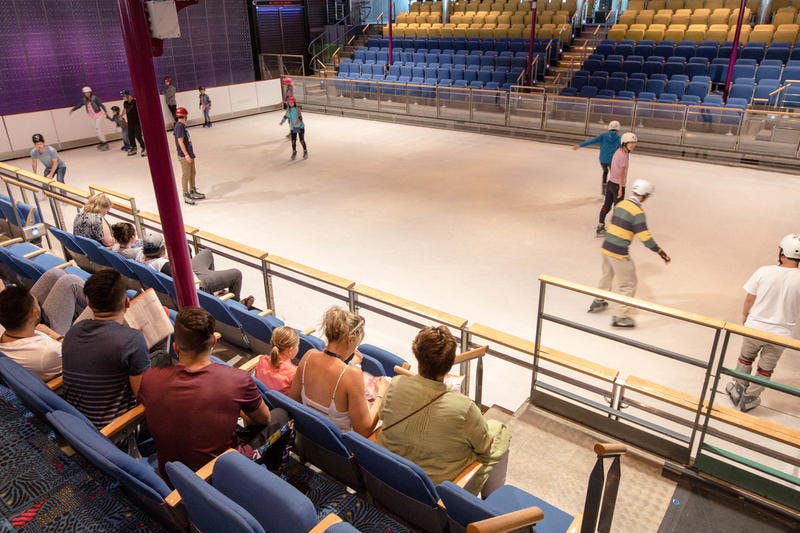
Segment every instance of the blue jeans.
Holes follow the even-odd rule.
[[[65,165],[60,165],[56,170],[55,174],[56,180],[62,183],[65,183],[65,174],[67,169]],[[50,174],[52,167],[45,167],[45,176]]]
[[[209,124],[211,123],[210,116],[210,108],[203,108],[204,124]]]

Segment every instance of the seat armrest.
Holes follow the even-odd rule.
[[[258,313],[258,315],[264,317],[262,316],[272,315],[273,311],[270,309],[264,309],[264,310]]]
[[[324,533],[328,528],[337,523],[342,522],[341,518],[337,516],[334,512],[324,517],[315,527],[311,529],[309,533]]]
[[[58,390],[63,384],[63,375],[60,375],[46,382],[47,385],[49,389],[55,391]]]
[[[52,268],[56,269],[63,269],[70,266],[77,266],[74,260],[71,260],[64,263],[57,265]]]
[[[32,251],[23,255],[23,257],[27,259],[31,259],[36,257],[47,252],[47,250],[43,249],[39,249]]]
[[[583,515],[582,513],[577,513],[574,518],[567,530],[566,533],[579,533],[581,530]]]
[[[241,370],[243,370],[249,373],[252,372],[260,359],[261,356],[256,356],[246,361],[238,367]]]
[[[535,524],[544,518],[544,514],[542,510],[537,507],[530,507],[520,510],[472,523],[467,525],[467,533],[501,533],[518,530]]]
[[[481,357],[487,353],[489,347],[488,346],[482,346],[466,352],[463,352],[455,357],[454,364],[458,364],[476,358]]]
[[[312,327],[300,331],[304,335],[309,335],[313,334],[316,330],[317,329]]]
[[[226,301],[234,297],[234,294],[229,292],[221,296],[219,296],[219,299],[223,301]]]
[[[3,247],[8,246],[14,244],[23,242],[23,238],[14,238],[12,239],[11,239],[0,242],[0,247]]]
[[[100,430],[100,433],[110,439],[129,426],[138,422],[144,417],[145,409],[143,405],[140,404],[124,413],[113,420],[107,425]]]
[[[454,478],[452,482],[462,488],[466,487],[475,475],[483,466],[479,461],[474,461],[465,468]]]
[[[596,443],[594,446],[594,451],[598,457],[608,457],[619,456],[623,455],[628,451],[625,445],[618,443]]]
[[[224,455],[231,453],[239,453],[237,450],[229,449],[211,460],[195,472],[196,475],[205,481],[211,479],[215,462]],[[165,497],[165,502],[169,507],[174,508],[181,504],[182,500],[180,495],[177,490],[174,490]]]
[[[410,376],[415,375],[415,374],[404,366],[403,367],[395,365],[393,369],[395,373],[401,375]]]

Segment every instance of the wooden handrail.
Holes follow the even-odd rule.
[[[117,434],[129,426],[139,421],[144,417],[145,409],[143,405],[140,404],[112,420],[111,422],[100,430],[100,433],[110,439]]]
[[[482,346],[456,355],[454,362],[454,364],[458,364],[464,362],[474,359],[482,357],[488,352],[489,347],[487,344],[486,346]]]
[[[516,531],[533,525],[544,519],[544,513],[539,507],[530,507],[471,523],[467,525],[467,533],[505,533],[511,531]]]
[[[4,170],[8,172],[11,172],[16,174],[21,169],[17,167],[12,166],[2,162],[0,162],[0,170]]]
[[[751,328],[732,322],[725,322],[724,329],[738,335],[773,344],[800,351],[800,340],[788,337],[778,335]]]
[[[59,389],[63,386],[63,375],[60,375],[46,382],[47,385],[49,389],[55,391]]]
[[[193,234],[198,238],[218,245],[248,256],[259,260],[264,258],[268,255],[267,252],[256,248],[241,244],[230,239],[205,231],[200,230]]]
[[[147,211],[138,211],[138,216],[143,219],[161,225],[161,221],[158,214]],[[184,224],[184,229],[185,233],[192,235],[196,234],[200,229]]]
[[[121,193],[105,187],[92,184],[88,186],[91,194],[93,190],[94,191],[98,191],[103,193],[109,196],[115,197],[129,202],[135,198],[124,193]]]
[[[196,475],[205,481],[208,481],[211,477],[213,472],[213,468],[217,460],[224,455],[231,453],[240,453],[233,449],[229,449],[211,460],[195,472]],[[174,508],[181,503],[181,497],[177,490],[174,490],[165,497],[165,503],[170,507]]]
[[[71,261],[68,261],[52,267],[54,269],[63,269],[70,266],[77,266],[74,260],[69,260]]]
[[[546,346],[540,346],[540,357],[543,359],[607,382],[613,382],[619,374],[618,370],[589,361],[576,356],[555,350]],[[470,333],[476,336],[513,349],[532,356],[535,349],[535,342],[503,332],[482,324],[472,324],[469,329]]]
[[[49,197],[53,198],[61,202],[67,203],[75,207],[79,208],[79,209],[83,207],[83,204],[62,195],[48,191],[45,191],[45,195]]]
[[[312,267],[310,267],[282,257],[274,255],[270,255],[264,258],[267,263],[281,267],[294,272],[302,274],[313,279],[327,283],[343,289],[351,289],[355,284],[355,282],[335,275],[330,274]]]
[[[45,253],[47,253],[47,250],[41,248],[25,254],[22,256],[27,259],[31,259],[36,257]]]
[[[56,181],[50,184],[51,188],[59,189],[59,190],[74,194],[88,199],[91,195],[90,193],[79,188],[68,184]]]
[[[257,356],[253,357],[245,362],[238,366],[238,368],[249,373],[249,372],[253,371],[255,367],[259,361],[261,356],[257,355]]]
[[[467,319],[448,313],[433,308],[365,285],[357,285],[353,288],[356,293],[392,306],[412,313],[418,315],[433,319],[449,326],[460,329],[464,327],[468,321]]]
[[[0,242],[0,247],[4,247],[10,245],[23,242],[23,239],[18,237],[19,238],[14,238],[10,239]]]
[[[16,174],[19,176],[23,176],[28,179],[34,180],[43,185],[49,185],[53,182],[58,180],[51,178],[45,178],[45,177],[23,169],[17,169]]]
[[[542,274],[538,278],[547,284],[564,288],[576,292],[619,303],[658,314],[717,329],[721,329],[726,325],[724,321],[685,311],[638,299],[624,296],[608,291],[558,278],[550,275]]]
[[[1,180],[11,185],[19,187],[30,191],[35,193],[41,191],[41,189],[19,181],[13,178],[8,177],[4,176],[0,176]]]

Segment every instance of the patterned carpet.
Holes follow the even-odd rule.
[[[166,530],[135,506],[122,491],[117,482],[100,473],[79,456],[66,457],[52,439],[52,433],[46,423],[32,416],[7,388],[0,386],[0,533],[16,531],[26,533],[51,532],[158,532]]]

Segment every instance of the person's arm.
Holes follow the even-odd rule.
[[[35,329],[47,335],[53,339],[59,341],[63,341],[64,336],[53,330],[49,327],[43,324],[38,324]]]
[[[365,393],[362,371],[355,367],[348,366],[343,380],[346,387],[348,402],[348,409],[354,431],[366,437],[370,435],[378,421],[383,398],[381,392],[380,397],[376,396],[376,399],[371,408],[368,404]]]
[[[150,369],[150,358],[148,348],[143,334],[139,331],[133,330],[136,332],[131,336],[129,352],[127,349],[126,353],[130,354],[128,359],[124,363],[128,369],[129,382],[134,395],[137,396],[141,385],[143,374]]]
[[[756,299],[756,295],[748,292],[744,300],[742,311],[742,319],[741,321],[743,325],[746,321],[751,309],[754,304]]]
[[[265,402],[262,400],[259,405],[255,410],[248,412],[242,411],[243,417],[249,424],[268,425],[270,422],[271,418],[269,409]]]
[[[303,370],[306,363],[308,359],[308,354],[306,354],[300,362],[298,366],[293,380],[290,388],[287,395],[296,401],[302,403],[301,393]]]
[[[32,157],[31,160],[32,167],[32,171],[35,175],[37,173],[38,165],[38,159],[34,157]]]
[[[655,252],[668,264],[671,260],[667,253],[657,244],[648,229],[644,212],[640,212],[633,217],[632,229],[637,238],[649,249]]]
[[[95,96],[94,98],[96,102],[100,109],[102,109],[106,116],[107,117],[109,116],[108,112],[104,104],[100,99]]]
[[[184,153],[184,157],[187,162],[190,163],[192,162],[192,159],[189,153],[184,140],[184,137],[177,137],[177,139],[178,143],[181,148],[182,152]]]
[[[86,104],[83,101],[71,108],[70,113],[70,114],[82,107],[82,106]]]
[[[102,233],[103,233],[101,242],[104,246],[109,248],[113,246],[115,242],[110,227],[104,218],[101,219],[102,225]]]
[[[620,182],[617,194],[617,198],[621,198],[623,194],[623,190],[626,186],[627,180],[627,175],[629,166],[629,162],[627,160],[621,168]]]
[[[50,173],[45,177],[52,179],[55,174],[57,169],[59,165],[59,161],[57,157],[52,158],[52,164]]]
[[[138,394],[141,384],[142,378],[142,374],[134,376],[129,376],[129,382],[134,395],[134,396],[138,396]]]
[[[602,134],[590,139],[589,139],[577,145],[573,146],[573,150],[577,150],[582,147],[584,147],[595,144],[601,143],[603,139],[603,134]]]

